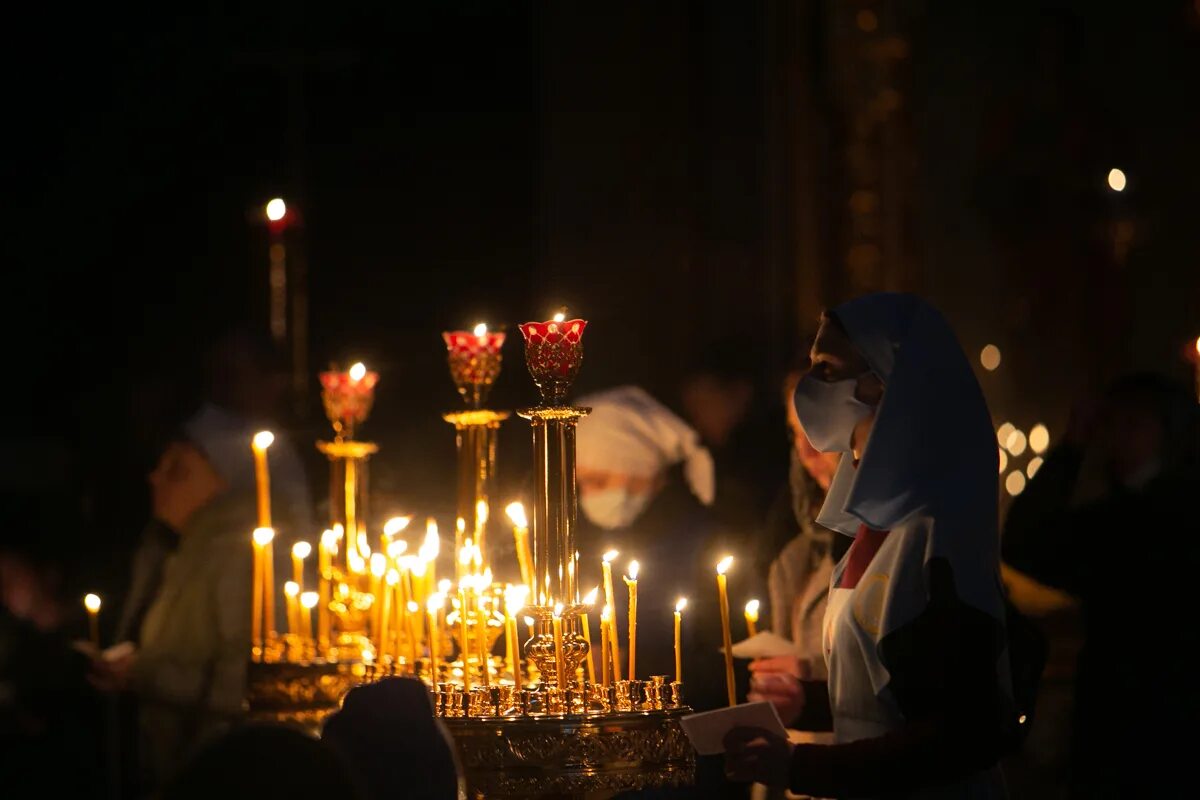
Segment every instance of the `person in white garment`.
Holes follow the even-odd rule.
[[[810,441],[819,451],[844,453],[817,522],[854,540],[833,571],[822,640],[828,681],[789,680],[796,715],[829,716],[836,744],[793,744],[762,729],[737,728],[726,737],[728,774],[818,797],[994,798],[1007,796],[997,761],[1018,725],[1008,676],[1003,597],[999,574],[997,516],[997,449],[986,404],[965,354],[939,311],[912,295],[873,294],[848,302],[825,315],[812,350],[812,368],[796,387],[795,409]]]

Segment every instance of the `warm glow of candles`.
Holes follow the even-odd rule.
[[[356,382],[363,380],[367,373],[367,369],[362,362],[357,362],[351,366],[348,372],[351,381]]]
[[[405,530],[411,521],[412,516],[399,516],[390,518],[384,523],[380,540],[380,551],[387,553],[389,552],[389,546],[395,536]]]
[[[606,605],[603,609],[600,616],[601,628],[601,656],[602,686],[607,688],[610,684],[609,634],[611,609]]]
[[[253,437],[251,446],[254,458],[255,470],[258,520],[258,527],[262,528],[271,527],[271,518],[268,463],[267,454],[268,449],[274,441],[274,435],[269,431],[260,431]]]
[[[616,681],[621,681],[620,663],[620,653],[615,610],[615,604],[612,578],[611,563],[620,553],[616,550],[610,550],[602,556],[602,574],[606,605],[611,611],[609,618],[609,645],[611,652],[613,674],[612,679]]]
[[[595,683],[594,652],[590,636],[589,619],[588,610],[594,607],[598,597],[599,587],[595,587],[583,597],[584,609],[580,616],[583,636],[588,648],[588,652],[586,664],[588,679],[589,683]]]
[[[730,706],[736,705],[736,690],[733,665],[726,573],[731,566],[734,559],[730,556],[721,560],[716,567],[722,630],[726,678],[728,701]]]
[[[261,590],[263,601],[263,610],[264,626],[262,630],[262,637],[265,643],[276,635],[274,583],[273,572],[273,541],[275,534],[274,529],[261,527],[256,529],[253,534],[253,540],[259,549],[260,559]]]
[[[294,544],[292,548],[293,580],[300,586],[302,591],[305,584],[304,579],[304,560],[311,554],[312,548],[310,543],[305,541],[299,541]]]
[[[639,563],[635,560],[630,563],[628,575],[623,577],[629,592],[628,617],[629,680],[636,680],[637,623],[637,577],[639,569]]]
[[[565,673],[565,668],[563,650],[562,619],[561,615],[563,607],[561,603],[555,605],[552,621],[555,659],[557,685],[560,690],[566,690]]]
[[[418,658],[420,639],[419,633],[422,625],[422,619],[419,606],[415,601],[409,600],[407,604],[407,630],[409,645],[409,660],[411,673],[415,677],[419,676],[418,667]]]
[[[554,314],[552,318],[554,322],[561,322],[565,321],[565,312],[559,312]]]
[[[312,643],[312,624],[311,611],[319,603],[319,596],[317,592],[301,592],[299,599],[301,614],[301,624],[302,630],[301,637],[304,644],[308,648]]]
[[[427,600],[427,609],[429,633],[430,672],[432,682],[435,686],[438,682],[442,635],[441,624],[441,614],[445,601],[445,595],[441,593],[432,593]]]
[[[97,594],[89,593],[83,597],[83,603],[88,614],[89,620],[89,632],[91,644],[99,650],[100,644],[99,624],[98,617],[101,607],[101,599]]]
[[[477,338],[485,338],[488,331],[488,327],[485,323],[481,322],[474,326],[473,333]]]
[[[295,635],[299,633],[300,624],[299,607],[298,600],[300,592],[300,586],[293,581],[287,581],[284,585],[284,590],[288,628],[288,633]]]
[[[253,563],[252,594],[252,646],[256,651],[256,656],[261,659],[263,644],[263,617],[264,597],[269,600],[273,597],[271,590],[265,584],[264,564],[266,547],[271,543],[275,532],[269,528],[257,528],[252,535]]]
[[[681,626],[681,615],[687,604],[687,598],[679,598],[676,604],[674,615],[674,645],[676,682],[682,682],[682,649]]]
[[[755,636],[757,633],[757,624],[759,617],[760,601],[756,599],[752,599],[746,603],[744,610],[744,615],[749,636]]]

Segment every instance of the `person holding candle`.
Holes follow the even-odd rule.
[[[1006,796],[997,760],[1019,731],[1005,655],[1005,616],[999,578],[997,519],[997,448],[988,410],[970,365],[949,326],[935,309],[911,295],[875,294],[848,303],[825,315],[812,350],[812,368],[797,385],[795,407],[811,443],[821,451],[844,452],[819,522],[854,541],[833,572],[823,641],[828,681],[790,681],[797,711],[812,718],[822,713],[832,723],[836,744],[793,744],[761,729],[735,729],[725,738],[729,775],[823,797],[889,796],[955,798]]]

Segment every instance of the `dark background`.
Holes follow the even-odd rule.
[[[381,373],[377,407],[363,433],[381,444],[372,479],[381,502],[419,513],[451,513],[454,443],[438,413],[457,406],[439,333],[484,319],[512,335],[493,405],[508,409],[534,399],[514,324],[566,307],[591,321],[580,390],[638,381],[672,404],[684,368],[717,340],[732,342],[761,380],[760,409],[775,414],[777,375],[822,308],[873,288],[919,290],[945,309],[972,357],[989,341],[1003,349],[1001,369],[980,375],[997,419],[1062,431],[1072,400],[1121,371],[1147,366],[1189,377],[1184,348],[1200,331],[1200,239],[1195,228],[1200,131],[1197,5],[1186,1],[1117,4],[746,1],[645,3],[416,2],[327,7],[291,3],[61,7],[24,5],[7,13],[3,52],[3,242],[10,404],[2,445],[6,494],[37,502],[44,534],[77,554],[79,586],[110,585],[146,514],[143,479],[165,434],[194,399],[199,354],[227,325],[245,321],[266,330],[268,240],[262,204],[282,195],[302,223],[287,230],[289,255],[309,268],[311,369],[360,359]],[[528,452],[525,423],[515,419],[504,428],[501,475],[511,488]],[[312,388],[289,422],[305,444],[328,431]],[[1110,167],[1129,176],[1122,195],[1105,186]],[[311,453],[318,492],[325,468]]]

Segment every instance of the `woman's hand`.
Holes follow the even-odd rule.
[[[132,645],[125,647],[117,645],[107,653],[95,653],[92,659],[91,669],[88,675],[89,682],[97,689],[104,692],[117,692],[126,690],[130,686],[133,668],[137,657],[136,649]]]
[[[804,673],[804,663],[797,657],[789,656],[753,660],[749,666],[751,677],[748,699],[752,702],[769,702],[774,705],[782,721],[787,724],[796,719],[804,711],[805,697],[800,678]]]
[[[789,784],[793,747],[787,740],[761,728],[738,727],[729,731],[723,739],[726,750],[726,774],[731,780],[761,783],[769,787],[786,788]]]

